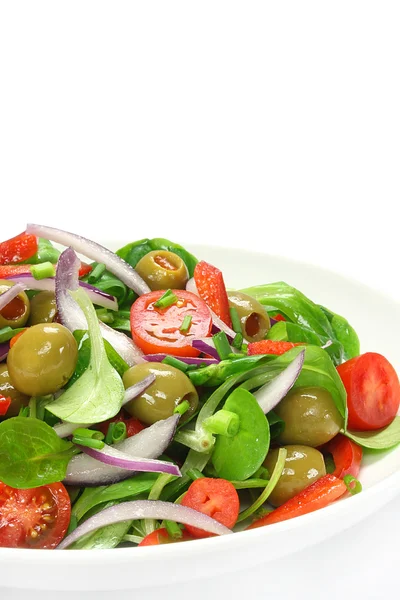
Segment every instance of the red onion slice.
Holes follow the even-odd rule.
[[[220,363],[220,358],[213,341],[212,338],[198,338],[191,342],[192,347],[193,347],[201,352],[209,355],[214,357]]]
[[[96,449],[78,445],[81,451],[98,461],[104,464],[130,471],[164,473],[176,476],[181,477],[181,472],[177,466],[169,462],[130,456],[112,446],[106,445],[101,449]]]
[[[8,277],[8,281],[13,281],[22,284],[22,289],[26,289],[38,291],[55,291],[55,278],[47,278],[39,280],[36,279],[27,273],[28,274],[21,274]],[[92,303],[110,310],[118,311],[118,304],[115,297],[106,293],[87,283],[79,281],[79,286],[83,288],[87,293]]]
[[[7,289],[5,292],[0,295],[0,311],[19,295],[25,289],[23,285],[19,283],[16,283],[16,284]]]
[[[107,508],[86,520],[59,544],[58,549],[65,549],[82,537],[100,528],[113,524],[125,521],[144,519],[169,520],[196,527],[213,534],[220,535],[231,534],[232,531],[211,517],[205,514],[195,510],[181,505],[168,502],[147,500],[135,500],[137,501],[124,502],[114,506]]]
[[[1,362],[7,357],[9,350],[9,342],[5,342],[7,343],[0,344],[0,362]]]
[[[270,382],[261,387],[260,389],[253,393],[264,413],[266,414],[273,410],[277,405],[288,393],[295,383],[303,367],[305,356],[305,350],[302,350],[292,362],[278,375]]]
[[[179,356],[178,359],[188,365],[205,365],[216,364],[221,361],[213,358],[183,357]],[[144,355],[142,358],[146,361],[151,362],[161,362],[169,355],[165,354],[152,354],[148,355]]]
[[[154,459],[159,457],[169,445],[174,436],[179,419],[179,415],[173,415],[167,419],[159,421],[135,435],[120,442],[114,445],[114,448],[132,457],[139,457],[143,459]],[[132,476],[132,471],[111,466],[104,464],[85,454],[80,454],[72,458],[68,465],[67,473],[64,483],[81,487],[87,486],[87,487],[111,484],[128,478]]]
[[[147,293],[151,291],[149,287],[134,269],[127,263],[113,252],[97,243],[76,234],[45,226],[34,224],[28,224],[26,231],[38,236],[63,245],[72,247],[76,252],[82,254],[96,262],[104,264],[108,270],[139,295]]]

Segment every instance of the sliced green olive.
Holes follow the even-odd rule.
[[[138,262],[135,268],[138,273],[146,282],[152,291],[168,289],[184,289],[189,278],[187,268],[182,259],[176,254],[172,252],[161,250],[156,250],[148,253]]]
[[[28,320],[30,313],[30,302],[25,292],[21,292],[17,296],[0,311],[0,328],[10,327],[14,329],[24,327]],[[7,290],[15,284],[7,280],[0,280],[0,295],[7,291]]]
[[[279,506],[292,498],[314,482],[322,477],[326,474],[324,459],[322,453],[314,448],[302,445],[286,445],[287,454],[285,464],[282,474],[269,498],[269,502],[275,506]],[[276,463],[279,449],[274,449],[269,452],[267,457],[264,462],[264,466],[272,473]]]
[[[37,294],[31,299],[30,304],[31,309],[29,321],[29,325],[34,325],[42,323],[50,323],[54,321],[57,311],[56,301],[54,292],[48,291],[44,291]]]
[[[78,356],[78,348],[77,343],[70,331],[60,324],[50,323],[35,325],[31,327],[18,339],[10,350],[7,359],[7,365],[12,384],[19,391],[29,396],[40,396],[54,393],[63,387],[71,377],[75,369]]]
[[[230,307],[236,309],[240,319],[243,337],[248,341],[252,342],[264,339],[270,328],[270,319],[264,307],[256,300],[250,296],[241,292],[234,291],[236,292],[228,292],[228,298]]]
[[[190,380],[183,372],[176,368],[162,363],[148,362],[131,367],[122,377],[126,389],[142,380],[150,374],[154,374],[156,379],[141,396],[137,397],[124,407],[132,416],[149,425],[172,416],[176,407],[185,400],[189,401],[190,407],[181,420],[189,418],[196,410],[198,403],[198,394]]]
[[[7,411],[7,417],[13,417],[18,415],[21,408],[27,406],[29,401],[29,396],[26,395],[18,391],[13,385],[6,364],[0,364],[0,394],[7,398],[7,397],[11,398],[11,404]]]
[[[306,388],[294,388],[289,393],[278,405],[273,411],[285,422],[285,427],[277,441],[282,444],[303,444],[314,447],[322,445],[331,440],[339,431],[343,425],[343,420],[336,407],[330,393],[323,388],[310,387]]]

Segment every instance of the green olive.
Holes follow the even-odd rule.
[[[18,415],[21,408],[27,406],[29,401],[29,396],[22,393],[15,389],[11,381],[8,370],[6,364],[0,364],[0,394],[6,397],[11,398],[11,404],[7,411],[6,417],[13,417]]]
[[[29,321],[29,325],[34,325],[42,323],[51,323],[54,321],[57,311],[56,301],[54,292],[48,291],[44,291],[35,295],[30,302],[31,311]]]
[[[138,273],[145,281],[149,286],[152,291],[158,290],[175,289],[184,289],[189,278],[187,269],[183,260],[176,254],[172,252],[161,250],[156,250],[148,253],[138,262],[135,268]]]
[[[185,400],[189,401],[190,407],[184,415],[183,420],[189,418],[196,410],[198,403],[198,394],[190,380],[183,372],[176,368],[163,363],[147,362],[131,367],[122,378],[126,389],[142,380],[150,374],[154,374],[156,379],[141,396],[137,397],[124,407],[130,414],[146,424],[151,425],[157,421],[165,419],[171,416],[178,405]]]
[[[277,442],[284,444],[304,444],[313,447],[317,447],[326,443],[338,433],[343,425],[343,420],[336,407],[330,393],[326,389],[315,387],[293,388],[274,410],[278,416],[282,418],[285,423],[285,427]]]
[[[246,294],[237,291],[233,292],[228,292],[228,298],[230,307],[236,309],[240,319],[241,323],[242,332],[245,339],[250,342],[258,341],[264,339],[270,327],[270,320],[268,314],[262,305],[257,300]]]
[[[77,343],[70,331],[60,324],[50,323],[35,325],[29,328],[17,341],[10,350],[7,359],[7,364],[12,384],[19,391],[30,396],[41,396],[54,393],[63,387],[71,377],[75,370],[78,356],[78,348]]]
[[[287,454],[284,468],[282,474],[269,498],[269,502],[275,506],[279,506],[292,498],[314,482],[322,477],[326,474],[325,465],[322,453],[314,448],[302,445],[291,445],[286,446]],[[279,449],[273,449],[268,454],[264,463],[271,475],[276,463]]]
[[[22,291],[9,303],[0,311],[0,328],[10,327],[14,329],[24,327],[28,320],[30,313],[30,303],[26,293]],[[15,284],[10,281],[6,280],[0,280],[0,295],[7,291],[11,287]]]

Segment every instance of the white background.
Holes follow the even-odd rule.
[[[316,263],[359,279],[400,299],[398,259],[399,226],[398,221],[400,145],[400,16],[397,2],[235,2],[164,2],[0,2],[0,239],[22,232],[27,220],[63,227],[94,238],[130,240],[158,235],[182,242],[191,241],[256,249]],[[233,576],[231,596],[261,598],[272,592],[283,598],[385,597],[396,588],[400,498],[375,518],[326,543],[265,568],[264,587],[252,588],[255,572]],[[180,594],[219,596],[218,579],[189,590],[164,589],[163,598],[181,598]],[[371,327],[379,326],[379,315],[371,315]]]

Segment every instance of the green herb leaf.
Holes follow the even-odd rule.
[[[0,423],[0,480],[10,486],[16,488],[32,488],[61,481],[65,477],[68,463],[75,451],[73,444],[60,438],[51,427],[42,421],[32,418],[14,417]]]
[[[38,250],[36,254],[25,261],[22,261],[22,264],[30,264],[34,265],[46,262],[51,262],[52,264],[56,264],[61,253],[53,246],[51,242],[43,238],[39,238],[38,243]]]
[[[360,344],[358,336],[354,329],[344,317],[336,314],[321,305],[320,307],[329,319],[336,338],[342,345],[344,349],[344,359],[348,360],[359,355],[360,353]]]
[[[379,430],[360,432],[342,431],[346,436],[361,446],[365,448],[376,450],[386,450],[392,448],[400,443],[400,417],[396,416],[392,423],[386,427]]]
[[[70,387],[56,400],[47,409],[63,421],[77,423],[96,423],[104,421],[116,415],[121,407],[125,392],[122,380],[117,371],[113,368],[108,360],[95,310],[87,295],[81,288],[71,293],[83,311],[88,323],[88,331],[91,342],[91,351],[89,367],[77,381]]]
[[[247,357],[223,360],[217,364],[213,364],[188,371],[188,375],[195,386],[204,385],[208,387],[214,387],[220,385],[230,377],[249,370],[255,365],[260,362],[267,360],[265,356],[245,356]]]

